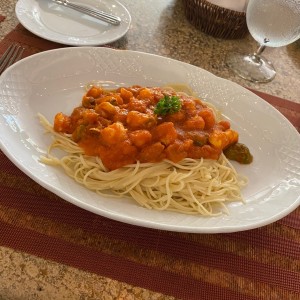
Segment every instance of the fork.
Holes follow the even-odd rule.
[[[92,17],[96,18],[111,24],[114,25],[118,25],[121,23],[121,19],[118,17],[105,12],[100,10],[92,9],[82,5],[78,5],[71,2],[67,0],[51,0],[57,4],[64,6],[88,15]]]
[[[23,47],[17,44],[11,44],[0,58],[0,75],[2,74],[4,70],[5,70],[14,63],[20,59],[23,53],[24,49]]]

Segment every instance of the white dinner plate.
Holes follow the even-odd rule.
[[[185,63],[159,56],[138,52],[92,47],[72,47],[43,52],[21,60],[5,71],[0,78],[0,144],[2,150],[14,164],[39,184],[75,205],[100,215],[116,220],[147,227],[176,231],[204,233],[231,232],[245,230],[262,226],[284,217],[298,206],[300,201],[300,135],[286,118],[265,101],[237,84],[217,77],[202,69]],[[72,109],[80,103],[84,90],[84,85],[94,80],[101,80],[107,88],[132,85],[161,86],[172,83],[188,84],[202,99],[209,101],[217,106],[240,134],[240,141],[248,145],[255,159],[251,165],[234,164],[239,173],[249,176],[249,184],[243,191],[246,204],[234,203],[227,205],[231,214],[212,217],[192,216],[178,213],[149,210],[138,206],[133,200],[104,198],[78,184],[66,175],[62,169],[42,164],[39,159],[51,142],[51,137],[44,134],[44,130],[39,123],[37,114],[42,112],[51,122],[57,112],[71,113]]]
[[[15,9],[16,15],[20,23],[28,30],[38,36],[51,41],[72,46],[93,46],[107,44],[117,40],[124,36],[128,31],[131,21],[131,17],[128,11],[122,4],[115,0],[74,0],[72,3],[84,5],[91,8],[95,8],[120,17],[122,21],[120,25],[115,26],[81,13],[55,3],[50,0],[19,0],[16,5]]]

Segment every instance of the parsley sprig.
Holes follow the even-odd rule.
[[[163,115],[172,114],[178,112],[181,108],[181,103],[179,97],[175,96],[171,96],[165,95],[164,98],[160,99],[159,101],[156,105],[154,111],[155,114],[165,116]]]

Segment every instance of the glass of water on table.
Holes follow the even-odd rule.
[[[269,82],[275,77],[276,73],[272,63],[261,55],[266,47],[278,47],[285,46],[295,41],[300,38],[300,0],[249,0],[246,11],[246,20],[249,31],[252,36],[259,44],[257,51],[252,54],[245,55],[237,53],[229,53],[226,58],[226,65],[242,78],[255,82]]]

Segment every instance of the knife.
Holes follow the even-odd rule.
[[[67,0],[51,0],[55,3],[66,7],[77,11],[95,18],[106,22],[113,25],[118,25],[121,23],[121,19],[118,17],[100,10],[89,8],[85,6],[72,3]]]

